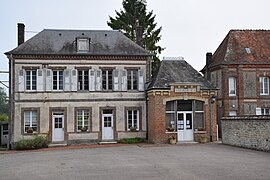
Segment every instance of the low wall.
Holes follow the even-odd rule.
[[[226,117],[222,118],[221,122],[222,132],[222,143],[242,147],[270,152],[270,116],[246,116],[244,117]]]

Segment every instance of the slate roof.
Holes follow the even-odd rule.
[[[270,30],[230,30],[229,32],[215,52],[212,58],[212,62],[209,67],[212,67],[221,64],[261,64],[270,63]],[[251,53],[247,53],[247,50],[244,48],[249,48]]]
[[[146,56],[150,56],[151,54],[131,40],[124,35],[120,31],[108,30],[63,30],[45,29],[30,39],[6,54],[25,55],[78,55],[76,54],[85,55],[131,55]],[[86,37],[90,38],[90,52],[77,53],[76,38],[82,38]]]
[[[170,88],[169,84],[173,83],[186,84],[199,84],[201,85],[201,89],[215,89],[217,88],[213,87],[211,83],[207,80],[197,71],[189,64],[184,60],[163,60],[156,75],[152,80],[149,86],[148,85],[148,90],[153,89],[168,89]]]

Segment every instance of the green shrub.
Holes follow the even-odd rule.
[[[24,139],[17,142],[15,148],[17,150],[28,150],[35,149],[46,148],[48,147],[48,143],[47,138],[46,136],[40,136],[36,135],[33,139],[28,139],[26,140]]]
[[[0,121],[4,121],[7,122],[8,120],[8,115],[6,114],[0,114]]]
[[[139,143],[144,142],[144,139],[142,138],[137,137],[133,138],[126,138],[118,140],[118,143],[128,144],[135,143]]]

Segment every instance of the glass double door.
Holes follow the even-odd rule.
[[[177,112],[177,125],[178,137],[178,141],[192,141],[194,140],[193,135],[193,115],[192,111],[179,111],[181,112]]]

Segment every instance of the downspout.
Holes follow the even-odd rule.
[[[9,123],[9,132],[8,140],[9,142],[8,147],[9,149],[13,148],[12,146],[13,138],[12,136],[14,132],[14,75],[15,77],[14,72],[14,60],[12,54],[10,54],[9,56],[8,54],[9,64],[9,110],[8,114],[9,120],[8,119]]]

